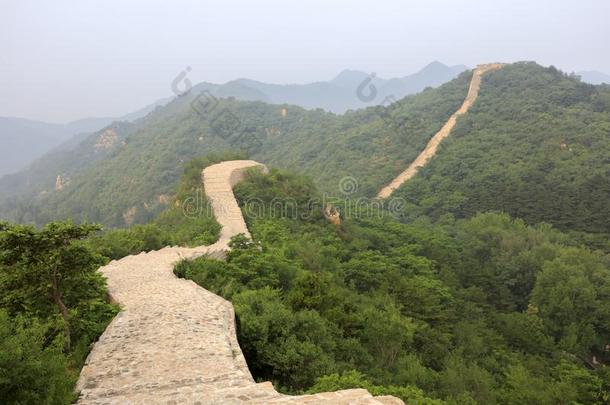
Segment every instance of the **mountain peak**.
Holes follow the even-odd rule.
[[[576,73],[581,77],[581,81],[588,83],[597,85],[599,84],[606,83],[610,84],[610,75],[602,72],[596,71],[580,71]]]
[[[350,86],[356,83],[362,82],[370,74],[360,71],[348,69],[345,69],[339,73],[331,82],[332,83],[341,86]]]
[[[448,66],[438,61],[433,61],[421,69],[419,72],[446,72],[451,70],[452,69]]]
[[[424,69],[433,67],[437,67],[448,68],[448,66],[443,63],[439,61],[436,60],[429,63],[429,64],[424,67]]]

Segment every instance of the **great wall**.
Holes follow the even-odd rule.
[[[374,397],[364,389],[353,389],[330,393],[300,396],[290,396],[277,393],[270,382],[254,383],[236,338],[234,311],[229,302],[190,281],[174,277],[173,268],[180,259],[191,259],[204,255],[220,258],[229,250],[228,243],[232,236],[242,233],[250,235],[231,188],[243,177],[244,170],[254,167],[266,168],[257,162],[245,160],[224,162],[207,168],[203,171],[204,188],[218,222],[222,225],[219,241],[213,245],[194,248],[171,247],[127,257],[110,263],[99,270],[106,278],[111,297],[120,304],[122,309],[102,335],[89,355],[76,387],[80,391],[79,404],[168,404],[298,403],[353,404],[402,404],[401,400],[391,397]]]
[[[387,198],[405,182],[414,176],[419,168],[425,165],[435,154],[439,145],[445,138],[449,136],[457,121],[457,118],[467,112],[477,99],[483,74],[489,71],[501,68],[504,64],[498,63],[478,65],[474,70],[467,95],[461,107],[454,113],[450,117],[441,128],[429,141],[424,149],[409,166],[388,184],[379,191],[377,195],[378,198]]]
[[[249,160],[223,162],[207,167],[202,174],[204,188],[216,218],[222,226],[219,241],[212,245],[193,248],[171,247],[127,257],[110,263],[99,270],[106,278],[111,298],[121,305],[121,312],[116,316],[96,343],[86,361],[77,384],[80,395],[77,403],[85,405],[117,404],[239,404],[244,403],[263,404],[405,404],[400,399],[389,396],[373,396],[365,389],[352,389],[311,395],[291,396],[278,393],[270,382],[256,383],[252,377],[237,341],[234,311],[230,302],[200,287],[192,281],[177,278],[173,272],[174,264],[183,259],[192,259],[205,255],[223,260],[229,248],[228,243],[232,236],[242,233],[249,236],[248,230],[232,190],[233,186],[241,180],[246,170],[257,166],[266,171],[265,165]],[[479,65],[474,71],[467,96],[459,110],[454,113],[411,165],[379,193],[378,197],[385,198],[409,178],[434,155],[440,142],[449,135],[459,115],[466,113],[477,97],[482,75],[489,70],[500,68],[501,64]]]

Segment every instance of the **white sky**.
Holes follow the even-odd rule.
[[[268,1],[176,1],[0,0],[0,116],[18,116],[55,122],[62,122],[92,116],[122,115],[171,94],[170,83],[187,65],[193,68],[188,77],[194,83],[201,81],[222,82],[241,77],[276,83],[300,83],[330,79],[345,68],[374,71],[381,77],[401,76],[414,72],[433,60],[449,64],[473,65],[493,61],[534,60],[545,65],[552,64],[566,71],[597,70],[610,73],[610,1],[517,0],[507,1],[444,0],[362,1],[354,0]]]

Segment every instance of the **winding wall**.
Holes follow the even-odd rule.
[[[467,95],[462,105],[447,121],[443,126],[430,140],[424,149],[409,166],[386,186],[381,189],[377,195],[378,198],[387,198],[398,188],[405,182],[414,176],[419,168],[425,165],[436,152],[438,147],[442,140],[449,136],[456,123],[459,116],[465,114],[474,103],[478,95],[480,87],[482,75],[488,71],[501,68],[504,64],[496,63],[491,64],[485,64],[479,65],[474,70]]]
[[[222,226],[220,240],[213,245],[194,248],[167,247],[161,250],[129,256],[104,266],[100,270],[106,277],[110,294],[123,308],[110,324],[94,346],[81,372],[77,387],[80,392],[78,404],[209,404],[270,403],[349,404],[403,404],[394,397],[374,397],[364,389],[355,389],[304,396],[289,396],[277,393],[270,383],[254,383],[236,338],[233,307],[230,302],[200,287],[192,281],[176,278],[173,273],[174,264],[183,258],[192,259],[206,254],[221,259],[229,249],[227,244],[232,236],[241,233],[249,234],[240,209],[233,195],[232,188],[243,176],[244,171],[255,166],[266,168],[253,160],[223,162],[206,168],[203,172],[204,187],[218,221]]]

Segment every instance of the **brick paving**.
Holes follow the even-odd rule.
[[[364,389],[355,389],[301,396],[288,396],[276,392],[271,383],[256,383],[250,373],[236,338],[234,310],[230,302],[200,287],[192,281],[176,278],[173,272],[174,265],[181,259],[192,259],[206,254],[222,260],[228,249],[227,244],[231,236],[241,233],[249,235],[246,225],[233,195],[232,188],[242,177],[245,170],[255,166],[266,167],[254,161],[244,160],[225,162],[206,168],[203,173],[204,187],[218,221],[223,226],[219,241],[213,245],[194,248],[170,247],[113,261],[99,270],[106,276],[110,295],[123,307],[94,346],[81,372],[76,389],[81,392],[77,404],[237,404],[245,403],[262,404],[280,403],[289,404],[403,404],[399,399],[392,397],[374,397]]]

